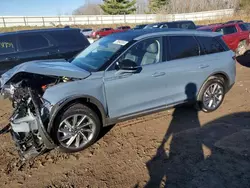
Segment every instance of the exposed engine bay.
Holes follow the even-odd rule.
[[[5,85],[1,88],[1,92],[2,96],[11,100],[14,109],[12,114],[9,120],[11,122],[0,131],[1,134],[5,133],[10,132],[15,143],[20,156],[23,160],[33,158],[47,151],[56,147],[53,141],[47,131],[47,127],[50,116],[47,106],[48,102],[44,99],[42,97],[46,89],[55,85],[65,82],[71,81],[71,79],[65,77],[53,76],[46,76],[37,74],[29,73],[22,72],[22,73],[17,74],[12,78],[10,82]]]

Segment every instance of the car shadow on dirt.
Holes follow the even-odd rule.
[[[150,178],[145,187],[149,188],[153,187],[182,188],[198,187],[207,188],[216,187],[221,188],[249,187],[250,177],[250,167],[249,163],[250,149],[249,145],[250,135],[250,113],[246,112],[231,114],[220,118],[201,126],[199,120],[197,111],[186,107],[181,107],[175,109],[171,123],[154,157],[149,161],[146,164]]]
[[[245,53],[245,54],[241,56],[239,56],[236,58],[238,63],[245,67],[248,67],[249,69],[250,65],[250,50],[246,52]]]

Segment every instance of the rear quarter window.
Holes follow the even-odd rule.
[[[248,28],[246,24],[239,24],[239,28],[240,27],[242,31],[248,31]]]
[[[0,39],[0,55],[12,53],[16,52],[16,41],[14,36],[1,36]]]
[[[216,32],[219,32],[223,34],[223,35],[234,34],[232,33],[237,33],[237,30],[235,26],[228,26],[224,27],[216,29]]]
[[[223,47],[216,38],[212,37],[208,37],[198,36],[200,37],[196,37],[200,44],[201,48],[201,55],[209,54],[218,53],[225,51],[225,49]]]
[[[72,45],[87,44],[89,43],[84,35],[77,31],[61,31],[59,32],[52,32],[48,34],[59,44],[57,45]]]

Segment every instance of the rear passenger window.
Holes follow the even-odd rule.
[[[0,37],[0,55],[5,54],[12,53],[16,51],[16,45],[15,38],[11,36],[2,36],[4,37]]]
[[[190,57],[196,56],[199,56],[199,47],[197,42],[194,37],[190,36],[171,36],[169,37],[170,49],[170,56],[171,60]]]
[[[240,27],[242,31],[248,31],[248,29],[246,25],[244,24],[239,24],[239,28]]]
[[[84,43],[88,44],[87,43],[86,39],[87,40],[80,32],[77,32],[73,31],[75,32],[69,31],[71,32],[65,31],[61,32],[51,32],[50,34],[54,39],[55,40],[57,41],[58,45],[76,45]]]
[[[197,38],[201,45],[201,55],[208,54],[210,54],[222,52],[224,51],[224,49],[221,45],[215,38],[211,37],[197,37]]]
[[[38,34],[37,35],[33,34],[35,35],[20,35],[19,38],[19,43],[22,51],[34,50],[37,49],[44,48],[49,46],[49,43],[47,39],[43,36]]]
[[[220,32],[221,33],[224,35],[232,34],[237,32],[237,30],[235,26],[228,26],[226,27],[217,29],[216,32]]]

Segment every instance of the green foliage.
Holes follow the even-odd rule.
[[[171,0],[150,0],[149,3],[149,12],[152,13],[156,13],[163,10],[167,10],[167,6],[169,5],[170,1]]]
[[[101,5],[100,6],[101,8],[106,14],[115,15],[131,14],[135,12],[136,10],[135,3],[136,5],[136,0],[131,0],[133,1],[127,0],[102,0],[105,2]]]

